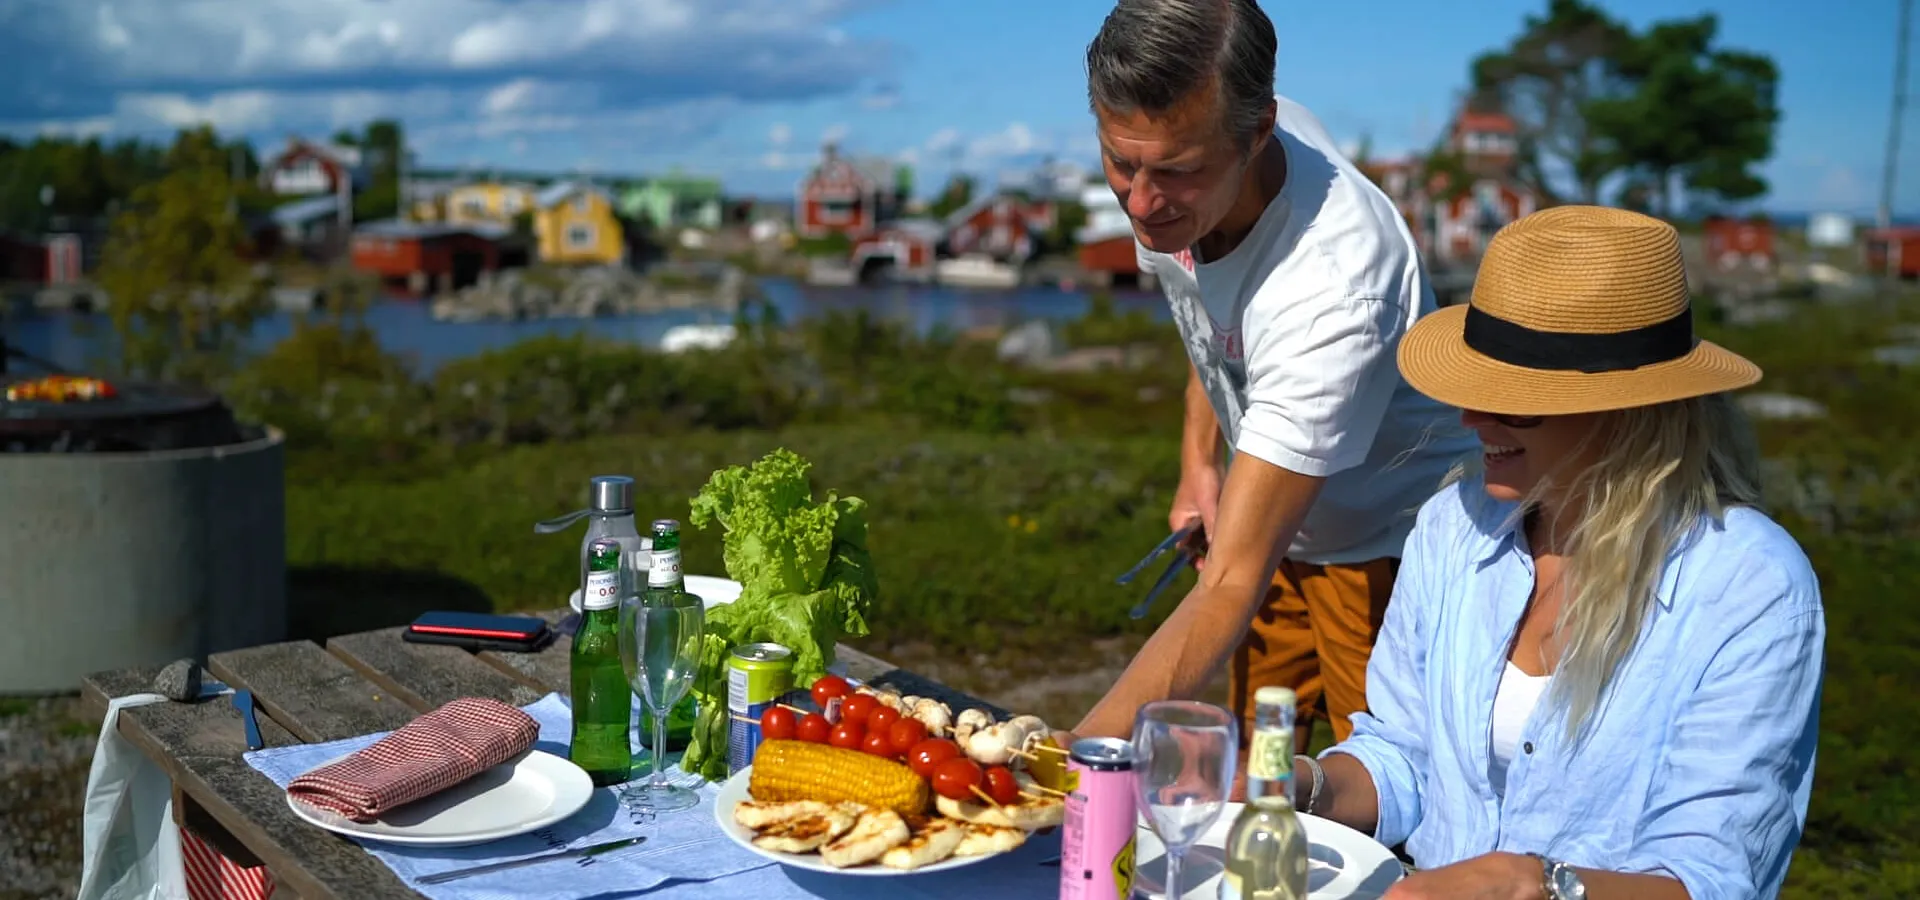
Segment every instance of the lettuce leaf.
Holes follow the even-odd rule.
[[[866,503],[856,497],[838,497],[830,492],[819,504],[813,500],[806,460],[781,447],[748,467],[734,466],[716,472],[692,502],[690,522],[702,530],[717,522],[723,529],[723,556],[729,577],[743,584],[743,593],[735,602],[712,609],[707,620],[702,663],[694,685],[700,711],[682,767],[716,781],[727,776],[726,658],[740,644],[773,640],[795,653],[795,686],[809,685],[834,663],[834,648],[842,639],[869,634],[866,617],[879,591],[867,545]]]

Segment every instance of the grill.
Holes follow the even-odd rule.
[[[164,383],[108,380],[117,394],[111,398],[63,401],[6,401],[6,388],[50,374],[75,375],[8,346],[0,338],[0,453],[92,453],[168,451],[229,445],[248,439],[224,403],[212,392]],[[22,373],[8,361],[28,361],[47,373]]]

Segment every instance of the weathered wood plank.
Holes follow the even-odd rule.
[[[947,705],[956,714],[965,709],[978,707],[998,719],[1009,718],[1011,714],[1000,707],[921,676],[843,644],[836,647],[836,658],[846,665],[849,676],[856,680],[882,687],[892,688],[903,695],[914,695],[933,698]]]
[[[562,633],[540,651],[530,653],[524,652],[483,651],[475,655],[480,659],[541,692],[556,692],[567,694],[570,690],[570,668],[571,634]],[[552,624],[557,624],[570,613],[569,608],[527,613],[537,616]]]
[[[104,719],[109,699],[134,694],[151,692],[153,680],[160,670],[159,665],[94,673],[83,680],[81,694],[84,707],[90,717]]]
[[[207,665],[214,675],[234,687],[252,690],[259,708],[304,742],[323,742],[396,729],[414,719],[419,712],[362,676],[343,661],[310,641],[294,641],[213,654]]]
[[[476,658],[472,652],[451,646],[408,643],[401,638],[402,626],[330,638],[326,649],[405,703],[419,711],[429,711],[455,699],[474,696],[487,697],[517,705],[531,704],[545,693]]]
[[[120,732],[163,768],[190,798],[274,872],[278,880],[307,900],[351,900],[419,897],[379,861],[354,844],[299,820],[286,806],[283,790],[240,758],[246,746],[241,718],[226,696],[190,703],[165,702],[127,709],[120,716]],[[150,685],[152,672],[131,671],[90,676],[84,689],[91,696],[100,698],[142,692]],[[268,716],[258,722],[268,746],[285,746],[299,741]]]

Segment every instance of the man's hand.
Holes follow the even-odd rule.
[[[1169,514],[1169,531],[1177,531],[1197,522],[1202,529],[1183,542],[1183,547],[1191,553],[1196,570],[1203,566],[1206,549],[1206,535],[1214,535],[1223,481],[1219,468],[1208,464],[1184,467]]]
[[[1493,852],[1435,869],[1419,871],[1396,883],[1384,894],[1382,900],[1522,900],[1544,900],[1544,866],[1538,859],[1521,854]]]

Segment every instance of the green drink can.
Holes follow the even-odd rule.
[[[788,648],[772,641],[738,645],[731,653],[727,661],[729,728],[728,759],[730,772],[737,773],[750,765],[762,740],[760,717],[793,687],[793,652]]]

